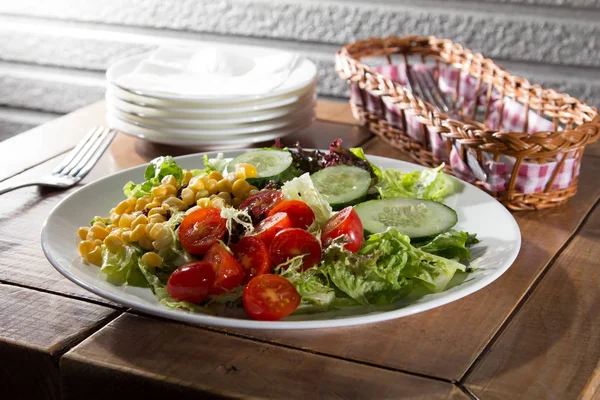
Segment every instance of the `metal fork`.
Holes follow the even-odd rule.
[[[0,190],[0,194],[24,187],[37,185],[45,187],[60,189],[66,189],[75,185],[87,175],[108,147],[116,135],[116,131],[107,128],[102,126],[97,126],[89,131],[85,136],[76,146],[50,174],[34,180],[14,184]]]
[[[440,110],[454,118],[462,118],[457,112],[460,108],[459,103],[452,105],[447,101],[446,96],[442,93],[437,84],[433,75],[429,69],[425,69],[424,73],[416,73],[413,68],[407,66],[407,78],[410,90]],[[480,165],[475,154],[473,154],[473,150],[469,149],[465,152],[467,164],[477,179],[483,181],[487,181],[487,175],[483,170]],[[459,152],[460,144],[453,143],[452,146]]]

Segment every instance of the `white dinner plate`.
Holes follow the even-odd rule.
[[[264,132],[251,134],[230,136],[224,135],[181,136],[169,133],[168,131],[159,131],[138,126],[119,119],[107,113],[108,126],[125,134],[147,140],[156,143],[179,146],[201,147],[205,149],[214,149],[221,145],[224,148],[238,148],[247,147],[252,144],[265,142],[284,137],[307,127],[312,123],[314,119],[305,119],[302,121],[286,127]]]
[[[311,61],[305,58],[301,58],[297,65],[287,78],[280,86],[269,92],[264,94],[248,95],[242,95],[234,97],[197,96],[193,96],[140,89],[132,87],[128,87],[126,82],[122,78],[136,69],[140,62],[148,57],[149,52],[129,57],[113,64],[109,67],[106,73],[107,81],[113,85],[125,91],[142,96],[156,99],[172,101],[183,101],[187,102],[192,101],[218,105],[236,104],[242,102],[248,102],[275,98],[288,95],[311,85],[315,80],[317,76],[317,69],[315,64]]]
[[[107,102],[107,111],[119,118],[124,120],[147,128],[164,130],[168,129],[176,133],[187,135],[212,134],[216,131],[226,132],[227,130],[231,134],[236,134],[252,133],[276,129],[305,118],[312,118],[315,114],[316,102],[304,104],[301,108],[294,109],[279,117],[265,120],[236,122],[235,120],[224,119],[202,120],[193,120],[178,118],[150,118],[134,113],[123,111],[113,106],[111,103]]]
[[[149,314],[193,324],[241,328],[268,329],[294,329],[329,328],[377,322],[407,316],[447,304],[482,289],[502,275],[511,265],[519,252],[521,240],[519,229],[513,217],[500,203],[484,192],[472,185],[455,180],[458,192],[446,199],[445,203],[454,208],[458,212],[459,221],[456,228],[477,234],[481,242],[472,248],[474,273],[460,274],[463,279],[454,279],[448,289],[439,293],[429,293],[419,297],[409,296],[387,307],[362,306],[320,313],[292,315],[282,320],[273,322],[255,321],[243,316],[242,312],[234,317],[207,315],[166,308],[157,301],[150,289],[124,286],[115,286],[107,282],[99,268],[82,262],[77,249],[77,227],[88,225],[93,215],[107,215],[109,210],[123,199],[122,186],[129,181],[141,182],[146,165],[119,172],[86,185],[63,200],[52,211],[43,226],[41,236],[42,248],[47,258],[57,270],[70,280],[93,293],[109,300]],[[420,170],[420,166],[392,159],[370,156],[370,160],[375,164],[385,168],[393,168],[403,171]],[[184,169],[203,168],[201,153],[175,158]],[[225,157],[236,157],[245,151],[225,152]]]
[[[307,86],[287,94],[273,97],[266,97],[258,100],[244,101],[239,101],[235,103],[221,104],[211,103],[204,101],[188,100],[182,99],[175,101],[162,99],[140,95],[120,88],[107,82],[107,95],[115,97],[138,105],[170,110],[188,110],[192,109],[196,112],[200,113],[204,112],[206,113],[223,114],[249,112],[269,109],[292,104],[298,102],[306,96],[315,95],[316,91],[316,80]]]
[[[278,107],[261,110],[237,112],[235,110],[225,113],[220,112],[216,113],[211,109],[178,109],[160,108],[140,105],[122,100],[107,93],[106,98],[107,107],[114,108],[124,112],[146,118],[170,121],[171,120],[188,122],[192,121],[205,124],[241,123],[258,122],[274,119],[286,116],[296,111],[316,102],[316,94],[312,91],[301,96],[296,102]]]

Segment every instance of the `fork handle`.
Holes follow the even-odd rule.
[[[37,182],[24,182],[22,183],[16,184],[5,186],[7,187],[0,188],[0,195],[11,191],[17,189],[29,186],[39,185],[38,184]]]

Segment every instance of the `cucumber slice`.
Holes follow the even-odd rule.
[[[276,149],[259,149],[243,154],[230,161],[227,167],[227,172],[234,172],[236,164],[243,163],[248,163],[254,165],[257,170],[257,176],[254,178],[247,178],[248,183],[255,185],[260,185],[272,180],[276,181],[280,181],[285,173],[290,170],[293,160],[292,156],[289,151]]]
[[[412,239],[421,239],[437,235],[452,228],[458,221],[457,213],[451,208],[441,203],[428,200],[405,198],[393,198],[395,199],[372,200],[357,205],[355,209],[363,225],[363,229],[369,234],[383,232],[389,227],[395,228],[401,233],[408,236]]]
[[[330,204],[334,210],[339,210],[349,205],[357,204],[365,198],[371,184],[371,177],[368,171],[358,167],[345,165],[338,165],[325,168],[310,176],[316,188],[325,198]]]

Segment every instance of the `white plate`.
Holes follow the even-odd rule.
[[[314,63],[306,58],[302,58],[295,69],[291,72],[289,76],[280,86],[268,93],[256,95],[247,95],[232,97],[221,98],[212,96],[189,96],[170,93],[154,92],[150,90],[142,90],[135,88],[128,88],[126,84],[122,83],[120,78],[133,71],[138,65],[140,61],[148,58],[148,53],[132,56],[117,62],[109,67],[106,73],[106,77],[108,82],[124,91],[146,97],[163,100],[188,102],[191,101],[218,105],[235,104],[242,102],[257,101],[274,98],[291,94],[310,86],[316,80],[317,74],[317,69]]]
[[[236,122],[236,120],[222,119],[202,120],[194,119],[194,120],[178,118],[150,118],[121,110],[109,102],[107,102],[107,112],[114,115],[119,118],[134,124],[153,129],[167,130],[171,130],[175,133],[188,134],[212,134],[216,131],[229,131],[232,135],[239,131],[239,134],[252,133],[279,128],[304,118],[312,118],[315,114],[316,102],[304,104],[300,107],[289,110],[284,114],[276,118],[263,120],[264,119]]]
[[[314,81],[308,86],[281,96],[252,101],[241,101],[237,103],[219,104],[210,103],[202,101],[186,100],[173,101],[144,96],[128,91],[122,89],[107,82],[107,94],[126,101],[140,105],[145,106],[175,110],[184,110],[193,109],[198,112],[204,111],[208,113],[226,114],[232,112],[250,112],[278,107],[295,103],[309,93],[315,93],[316,89],[316,81]]]
[[[133,114],[141,117],[161,120],[190,121],[209,124],[240,123],[258,122],[283,117],[316,102],[316,95],[312,90],[299,97],[297,101],[283,106],[261,110],[246,111],[238,112],[233,109],[224,113],[219,109],[174,109],[145,106],[119,99],[108,92],[106,94],[106,101],[107,107],[111,107],[127,113]]]
[[[513,217],[503,206],[490,196],[472,185],[456,181],[460,192],[448,198],[446,203],[457,211],[459,218],[456,228],[476,233],[481,242],[471,249],[476,259],[472,264],[477,270],[468,274],[462,282],[456,282],[444,292],[428,294],[418,298],[408,298],[399,301],[390,307],[359,307],[314,314],[291,316],[279,321],[271,322],[255,321],[249,319],[198,314],[165,308],[155,298],[149,289],[110,285],[97,267],[85,264],[80,259],[77,249],[77,228],[88,224],[92,215],[106,215],[111,208],[123,199],[121,188],[129,181],[141,181],[145,165],[120,172],[89,184],[73,193],[56,206],[43,225],[41,237],[42,247],[46,256],[55,268],[69,279],[84,288],[109,300],[146,313],[194,324],[241,328],[270,329],[294,329],[329,328],[377,322],[402,317],[432,309],[459,299],[483,288],[501,276],[511,265],[519,252],[521,241],[519,229]],[[379,166],[407,171],[422,169],[420,166],[392,159],[370,156],[370,160]],[[177,157],[178,162],[184,169],[202,168],[202,154]],[[245,151],[226,152],[225,157],[235,157]]]
[[[107,119],[109,127],[113,128],[125,134],[147,140],[151,142],[176,146],[189,146],[215,149],[221,146],[224,148],[238,148],[247,147],[252,144],[265,142],[284,137],[307,127],[312,123],[314,119],[306,119],[299,123],[283,128],[270,131],[252,134],[230,136],[226,135],[180,136],[172,134],[168,132],[149,129],[128,123],[108,114]]]

